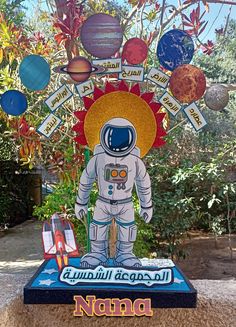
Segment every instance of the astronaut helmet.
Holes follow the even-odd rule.
[[[100,143],[103,148],[109,155],[117,157],[122,157],[128,155],[134,148],[136,144],[137,136],[136,130],[131,122],[126,119],[120,118],[113,118],[104,124],[101,130],[100,137]]]

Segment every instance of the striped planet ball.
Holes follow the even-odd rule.
[[[100,58],[108,58],[115,54],[120,48],[122,43],[123,37],[123,33],[122,29],[118,20],[110,15],[101,13],[90,16],[85,22],[82,27],[80,36],[82,44],[86,51],[95,57]]]

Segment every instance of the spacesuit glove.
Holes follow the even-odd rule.
[[[81,220],[87,215],[88,209],[87,205],[81,205],[76,202],[75,205],[75,214],[77,218]]]
[[[140,216],[144,219],[145,223],[149,223],[152,218],[153,212],[153,207],[141,207],[140,212]]]

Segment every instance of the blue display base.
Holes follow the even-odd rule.
[[[115,285],[111,283],[103,283],[102,281],[94,283],[80,283],[76,285],[69,285],[59,280],[59,273],[57,270],[57,265],[55,259],[45,260],[43,263],[24,289],[24,304],[74,304],[73,296],[78,295],[86,296],[89,295],[94,295],[98,298],[128,298],[132,300],[139,298],[151,298],[152,302],[152,307],[167,308],[192,308],[196,307],[197,297],[197,292],[190,283],[177,266],[171,267],[173,274],[172,282],[167,285],[156,285],[148,286],[143,284],[133,285],[123,284]],[[138,269],[138,272],[142,273],[142,270],[150,270],[150,272],[157,272],[160,267],[151,265],[153,266],[144,266]],[[80,264],[80,258],[69,258],[69,265],[74,267],[79,268]],[[109,267],[112,267],[113,260],[110,260]]]

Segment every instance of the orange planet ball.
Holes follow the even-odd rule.
[[[206,80],[203,72],[198,68],[192,65],[188,64],[184,64],[177,67],[173,72],[171,76],[170,81],[169,87],[174,97],[182,103],[190,103],[199,99],[202,97],[206,89]]]
[[[82,57],[76,57],[71,60],[70,61],[67,66],[67,72],[74,81],[78,82],[82,82],[88,79],[89,78],[92,71],[92,66],[90,62],[86,58]]]

